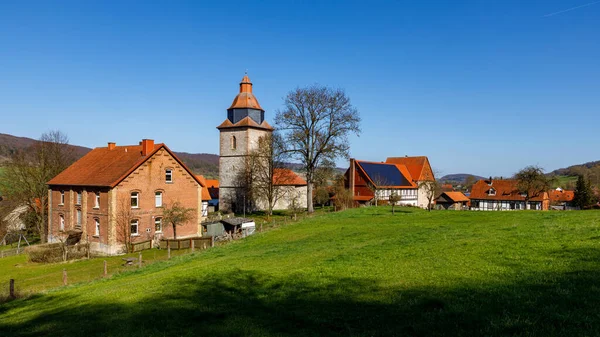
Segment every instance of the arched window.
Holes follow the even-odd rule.
[[[236,138],[235,136],[231,136],[231,149],[234,150],[235,150],[237,145]]]
[[[59,229],[60,231],[64,231],[65,227],[65,219],[63,214],[60,214],[59,217]]]

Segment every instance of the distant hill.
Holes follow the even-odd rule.
[[[598,166],[600,166],[600,161],[590,161],[592,162],[587,162],[582,164],[574,165],[570,166],[566,168],[561,168],[553,171],[549,173],[549,175],[568,176],[575,176],[584,173],[586,170],[594,168]]]
[[[209,178],[217,178],[218,174],[219,156],[215,154],[210,154],[204,153],[194,154],[183,152],[174,152],[194,173],[203,175]],[[16,152],[16,151],[24,149],[34,144],[37,140],[29,138],[10,135],[0,133],[0,164],[9,160],[10,156]],[[91,148],[73,145],[67,145],[72,147],[77,158],[80,158],[89,152]]]
[[[468,176],[473,176],[477,180],[485,179],[487,178],[481,176],[470,174],[461,173],[457,174],[452,174],[446,175],[440,178],[438,178],[438,181],[451,183],[456,184],[464,184]]]

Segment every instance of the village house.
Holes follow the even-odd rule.
[[[523,210],[527,209],[536,210],[548,210],[550,202],[548,193],[544,191],[534,196],[526,203],[525,198],[525,194],[521,193],[518,188],[518,181],[513,179],[487,179],[477,181],[472,187],[470,195],[471,204],[470,209],[473,210]]]
[[[570,210],[575,209],[572,203],[576,192],[569,190],[564,190],[560,187],[553,190],[549,191],[549,195],[550,203],[552,209],[561,210]]]
[[[297,207],[302,209],[307,207],[307,182],[301,177],[290,169],[280,168],[275,168],[273,174],[273,182],[274,188],[279,189],[279,196],[280,196],[273,206],[273,210],[282,210],[289,209],[293,201]],[[267,204],[263,201],[259,200],[257,206],[260,209],[267,209]]]
[[[436,208],[441,209],[462,210],[467,208],[470,201],[470,199],[461,192],[449,191],[447,192],[442,192],[441,195],[436,198]]]
[[[170,225],[162,222],[163,208],[179,201],[183,207],[195,209],[194,220],[177,227],[177,237],[192,237],[201,235],[201,222],[205,217],[206,206],[202,204],[202,199],[208,199],[204,184],[195,176],[165,144],[155,144],[153,140],[145,139],[137,145],[118,146],[114,143],[108,143],[108,147],[97,147],[48,182],[49,189],[48,216],[50,242],[57,242],[67,230],[82,231],[82,240],[90,240],[90,250],[112,255],[123,252],[126,243],[160,239],[162,237],[173,238],[173,231]]]
[[[427,157],[393,157],[387,158],[386,162],[373,162],[350,159],[350,166],[345,174],[346,188],[350,189],[353,196],[354,201],[359,204],[372,203],[376,200],[389,200],[390,194],[395,193],[401,197],[399,204],[404,205],[416,206],[426,208],[428,204],[426,188],[422,185],[419,189],[419,184],[424,181],[432,181],[435,179]]]

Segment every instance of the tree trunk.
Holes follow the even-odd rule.
[[[173,226],[174,238],[175,239],[177,239],[176,232],[176,224],[174,223],[171,225]]]
[[[307,211],[309,214],[314,212],[313,203],[313,187],[312,182],[308,182],[307,187]]]

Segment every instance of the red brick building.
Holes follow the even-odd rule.
[[[202,202],[205,186],[177,157],[165,144],[155,144],[153,140],[145,139],[137,145],[118,146],[114,143],[94,149],[48,182],[49,188],[49,241],[54,242],[58,240],[62,232],[69,230],[82,230],[82,240],[89,240],[92,250],[109,254],[116,254],[123,251],[126,241],[136,242],[163,237],[173,237],[173,231],[170,225],[162,223],[162,212],[164,207],[178,201],[185,207],[196,209],[194,220],[177,227],[178,237],[200,236],[203,207]]]

